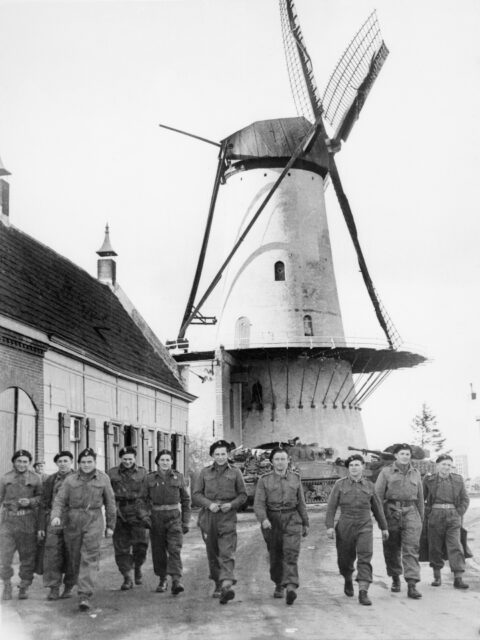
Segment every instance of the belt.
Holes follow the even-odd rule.
[[[393,504],[397,507],[407,507],[412,506],[417,504],[417,500],[392,500],[391,499],[387,500],[388,505],[389,504]]]
[[[137,498],[116,498],[116,501],[121,504],[125,504],[134,503],[137,501]]]
[[[6,511],[7,515],[10,516],[24,516],[33,513],[30,509],[21,509],[14,512],[10,511]]]
[[[179,510],[179,505],[178,503],[176,504],[152,505],[152,510],[157,511],[162,511]]]
[[[297,509],[296,507],[290,508],[286,508],[274,509],[267,507],[267,511],[275,513],[287,513],[297,511]]]
[[[432,505],[432,508],[437,509],[454,509],[456,508],[454,504],[450,503],[436,503]]]

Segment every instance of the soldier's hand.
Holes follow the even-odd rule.
[[[307,526],[303,526],[302,531],[302,537],[306,537],[307,536],[309,531],[309,527]]]
[[[216,503],[212,502],[209,507],[209,510],[214,513],[218,512],[220,508],[220,506]]]
[[[231,510],[232,506],[231,507],[231,503],[225,503],[221,505],[220,504],[220,508],[223,513],[225,513]]]
[[[59,527],[61,526],[61,522],[60,518],[56,517],[51,520],[51,526],[54,527]]]
[[[189,531],[189,527],[186,525],[182,525],[182,530],[183,534],[187,534]]]
[[[37,533],[37,540],[40,541],[44,539],[45,537],[45,531],[43,530],[39,530]]]
[[[107,527],[105,530],[105,537],[108,538],[112,537],[113,535],[113,530],[111,528]]]
[[[20,498],[18,501],[19,506],[23,508],[28,507],[30,504],[30,499],[28,498]]]
[[[382,530],[382,539],[383,541],[387,541],[389,538],[389,531],[387,530]]]
[[[271,523],[268,519],[264,519],[261,524],[261,527],[264,529],[271,529],[272,527]]]
[[[328,528],[327,531],[327,536],[332,539],[334,539],[334,528]]]

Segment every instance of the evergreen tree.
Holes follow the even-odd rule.
[[[446,439],[438,427],[436,417],[427,405],[423,403],[420,413],[415,416],[412,421],[411,427],[414,434],[414,444],[426,449],[432,449],[434,453],[449,453],[450,450],[446,451],[444,448]]]

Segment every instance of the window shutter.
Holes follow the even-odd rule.
[[[96,420],[92,418],[87,418],[86,421],[87,442],[87,446],[91,448],[96,452]]]
[[[71,451],[70,434],[70,423],[71,421],[69,413],[59,413],[59,451]]]
[[[184,467],[183,472],[186,477],[188,476],[189,468],[189,462],[190,444],[190,440],[188,436],[184,436]]]
[[[88,428],[87,421],[84,417],[80,421],[80,434],[79,447],[79,451],[83,451],[88,445],[87,446],[88,438],[87,430]]]
[[[105,458],[106,472],[113,466],[114,455],[113,448],[113,425],[109,422],[104,422],[105,447]]]

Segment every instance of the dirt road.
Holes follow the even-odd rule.
[[[356,599],[344,597],[342,580],[337,571],[334,542],[326,538],[323,507],[310,510],[312,532],[302,543],[300,566],[301,584],[298,598],[293,606],[286,606],[284,601],[272,599],[273,586],[268,577],[266,549],[252,512],[240,514],[236,598],[226,606],[211,598],[212,584],[207,578],[207,566],[203,542],[196,527],[186,536],[184,550],[186,592],[178,596],[154,593],[157,582],[148,556],[143,585],[128,592],[118,591],[122,580],[114,565],[110,541],[105,540],[94,610],[89,614],[78,613],[76,599],[53,602],[45,602],[46,591],[41,587],[41,578],[36,577],[27,601],[12,600],[1,607],[2,637],[11,640],[84,640],[191,640],[201,638],[212,640],[259,640],[276,638],[340,640],[344,639],[427,640],[478,639],[480,626],[480,565],[470,560],[465,578],[472,587],[466,592],[454,591],[449,570],[444,571],[444,584],[439,588],[431,588],[431,571],[427,564],[422,564],[421,601],[407,599],[404,583],[400,594],[391,594],[384,566],[379,531],[375,531],[374,581],[370,591],[373,607],[361,607]],[[469,542],[480,559],[480,499],[468,513]]]

